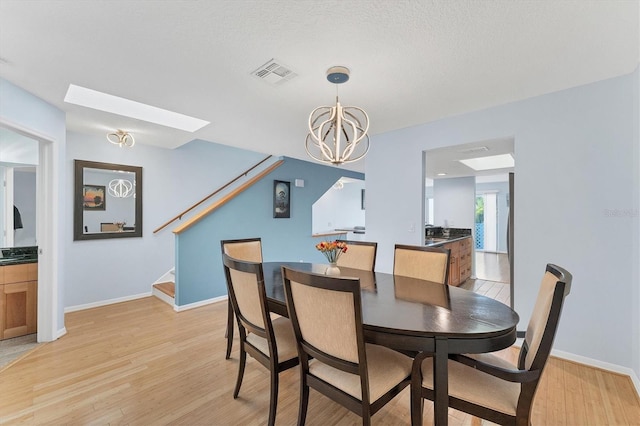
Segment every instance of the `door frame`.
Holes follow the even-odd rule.
[[[54,224],[60,215],[58,201],[56,183],[55,145],[61,143],[54,138],[0,117],[0,126],[38,141],[39,145],[39,162],[36,174],[36,195],[37,199],[36,212],[36,236],[38,247],[38,327],[37,338],[38,342],[53,341],[65,333],[63,324],[62,332],[58,333],[58,321],[57,310],[59,302],[58,260],[61,256],[57,249],[59,236],[57,228]]]

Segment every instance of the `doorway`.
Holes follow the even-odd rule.
[[[513,306],[512,262],[514,257],[509,255],[509,248],[514,245],[507,243],[507,229],[512,211],[509,207],[513,200],[510,195],[509,175],[515,171],[515,140],[512,136],[427,150],[423,152],[423,175],[424,185],[422,209],[425,225],[445,226],[445,218],[451,226],[452,211],[459,212],[452,227],[469,229],[473,235],[475,244],[473,257],[472,276],[463,286],[469,285],[471,290],[483,293],[482,288],[488,287],[487,294],[494,294],[500,287],[500,294],[504,294],[503,303]],[[441,197],[441,191],[434,191],[436,181],[471,178],[471,186],[476,185],[468,194],[468,182],[465,188],[465,202],[451,205],[450,197]],[[438,214],[444,210],[446,215]],[[477,237],[482,238],[479,243]]]
[[[59,153],[59,146],[60,142],[53,138],[17,124],[0,119],[0,129],[35,141],[37,146],[38,160],[36,170],[36,196],[38,208],[36,210],[36,234],[38,250],[38,305],[37,309],[38,325],[37,342],[53,341],[65,333],[63,321],[61,330],[57,328],[60,323],[58,316],[58,276],[59,266],[55,263],[59,257],[58,242],[58,236],[59,226],[54,226],[59,215],[58,200],[65,194],[58,189],[59,175],[58,167],[54,159]]]
[[[476,176],[476,183],[475,224],[474,223],[475,273],[477,279],[506,283],[510,283],[510,267],[508,255],[507,231],[509,218],[509,188],[507,175],[494,175],[492,176]]]

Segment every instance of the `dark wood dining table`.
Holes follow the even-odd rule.
[[[509,307],[495,300],[464,289],[418,279],[377,272],[366,271],[340,267],[340,276],[356,277],[360,279],[364,333],[367,342],[382,345],[401,351],[432,353],[434,357],[434,424],[440,426],[448,425],[448,367],[447,362],[449,354],[493,352],[510,346],[516,341],[516,326],[519,320],[518,314]],[[281,270],[282,266],[302,271],[323,274],[329,265],[297,262],[264,262],[263,267],[266,292],[270,311],[288,317]]]

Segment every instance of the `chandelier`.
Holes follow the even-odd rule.
[[[129,133],[125,131],[118,129],[116,132],[107,134],[107,140],[113,144],[118,145],[121,147],[125,146],[129,147],[133,147],[135,143],[134,137]]]
[[[114,197],[119,198],[127,198],[134,195],[134,187],[132,182],[128,180],[124,179],[114,179],[109,182],[108,187],[108,194]]]
[[[305,147],[309,156],[318,161],[337,165],[354,162],[364,157],[369,149],[369,137],[367,133],[369,126],[369,117],[363,109],[353,106],[341,106],[337,94],[337,85],[349,81],[349,69],[342,66],[334,66],[327,71],[327,81],[336,84],[336,106],[322,106],[315,109],[311,112],[308,123],[309,133],[306,138]]]

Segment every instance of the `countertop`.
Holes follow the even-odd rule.
[[[37,263],[37,258],[0,258],[0,267],[4,266],[13,265],[24,264],[33,263]]]
[[[438,247],[443,245],[449,243],[462,240],[467,238],[471,238],[471,235],[455,235],[447,238],[441,236],[427,237],[425,241],[425,246],[430,247]]]
[[[38,262],[37,255],[37,247],[28,247],[6,248],[0,249],[0,266],[34,263]]]

